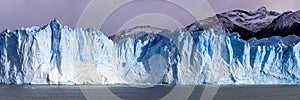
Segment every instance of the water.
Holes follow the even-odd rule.
[[[48,85],[0,85],[0,100],[41,100],[50,100],[48,99],[57,100],[86,100],[87,98],[92,99],[103,100],[112,99],[109,97],[117,97],[122,99],[135,100],[156,100],[161,98],[167,95],[174,89],[174,86],[161,85],[157,86],[147,86],[149,87],[141,86],[113,85],[114,86],[91,85],[72,86]],[[218,90],[216,94],[213,98],[215,100],[300,100],[300,85],[228,85],[226,86],[221,86]],[[192,92],[187,99],[196,100],[200,99],[205,86],[199,85],[194,87],[192,86],[180,86],[176,87],[184,91],[182,93],[173,94],[179,98],[180,98],[185,94],[184,90],[188,88],[192,88]]]

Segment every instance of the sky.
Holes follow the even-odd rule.
[[[36,25],[40,25],[41,26],[49,23],[51,19],[56,18],[60,21],[61,24],[69,26],[73,28],[76,27],[77,22],[85,8],[87,7],[91,0],[0,0],[0,30],[3,30],[7,28],[11,30],[17,29],[23,27],[28,27]],[[262,6],[266,6],[270,10],[281,12],[290,10],[295,11],[300,10],[300,0],[206,0],[214,12],[218,13],[226,11],[235,9],[254,10]],[[193,2],[188,2],[194,0],[184,0],[185,2],[193,4]],[[100,0],[105,4],[106,1]],[[98,9],[101,10],[106,10],[104,9]],[[127,11],[130,12],[132,11]]]

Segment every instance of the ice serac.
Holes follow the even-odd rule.
[[[49,24],[42,27],[36,26],[29,28],[12,31],[6,30],[0,33],[0,82],[7,84],[106,84],[159,84],[163,83],[178,84],[297,84],[300,80],[300,38],[294,35],[290,35],[285,37],[275,36],[269,38],[259,39],[254,38],[247,40],[241,40],[238,33],[230,33],[223,31],[215,31],[211,29],[195,32],[186,32],[182,30],[159,30],[147,29],[152,27],[141,27],[144,29],[134,29],[134,31],[124,31],[125,37],[120,36],[117,42],[111,40],[102,33],[94,28],[80,29],[72,29],[66,26],[62,26],[58,21],[54,19]],[[136,34],[143,33],[140,35]]]
[[[123,83],[122,79],[118,79],[114,65],[115,49],[114,43],[99,31],[92,28],[84,29],[76,29],[74,30],[66,26],[60,25],[58,21],[54,19],[49,24],[42,27],[37,26],[29,28],[12,31],[5,31],[1,32],[1,68],[1,83],[14,84],[22,84],[26,83],[37,84],[100,84],[108,81],[112,83]]]

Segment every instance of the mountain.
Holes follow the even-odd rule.
[[[256,34],[264,34],[260,36],[259,35],[255,36],[261,38],[265,37],[268,37],[276,35],[277,36],[282,36],[295,35],[300,36],[300,11],[295,11],[297,12],[285,12],[275,19],[269,25],[265,27]]]
[[[154,34],[159,32],[163,30],[163,29],[158,28],[156,27],[152,27],[148,25],[144,26],[137,26],[126,30],[122,30],[122,31],[115,34],[109,37],[109,38],[115,42],[117,42],[121,40],[129,38],[133,39],[137,39],[134,37],[139,37],[146,34],[146,33],[150,33]]]
[[[193,32],[200,31],[210,28],[212,28],[216,30],[225,30],[232,33],[235,32],[239,33],[242,39],[247,40],[248,40],[254,37],[258,39],[266,38],[274,36],[282,36],[295,35],[300,36],[299,29],[300,29],[299,24],[300,21],[299,16],[299,11],[295,12],[288,11],[283,13],[280,13],[272,11],[268,11],[265,7],[262,7],[254,11],[234,10],[215,15],[216,16],[202,20],[194,22],[194,23],[186,27],[186,30]],[[209,23],[204,23],[206,22],[211,22]]]
[[[7,30],[0,33],[0,83],[7,84],[159,84],[163,83],[176,84],[298,84],[300,81],[300,42],[300,38],[295,35],[290,35],[285,37],[277,36],[261,39],[252,38],[247,41],[240,39],[239,34],[222,31],[217,31],[213,29],[206,29],[196,32],[189,32],[181,30],[162,30],[150,27],[138,27],[119,33],[117,37],[121,36],[120,40],[115,41],[111,40],[101,32],[94,28],[80,29],[74,29],[61,25],[58,21],[54,19],[49,24],[42,27],[36,26],[29,28],[24,28],[13,31]],[[136,34],[142,32],[141,36]],[[208,21],[206,23],[215,23]]]

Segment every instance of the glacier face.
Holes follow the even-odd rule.
[[[0,36],[0,83],[13,84],[114,84],[118,83],[125,84],[158,84],[167,82],[173,84],[295,84],[299,83],[300,73],[300,38],[292,35],[285,37],[273,37],[258,40],[254,38],[247,41],[239,39],[238,33],[215,32],[211,29],[199,32],[186,32],[179,30],[163,30],[155,34],[146,32],[142,32],[132,33],[132,36],[127,35],[127,38],[119,38],[118,42],[114,42],[106,37],[103,33],[92,28],[84,29],[72,29],[66,26],[60,25],[58,21],[54,20],[44,27],[34,27],[12,31],[7,30],[2,32]],[[141,36],[135,34],[145,34]]]

